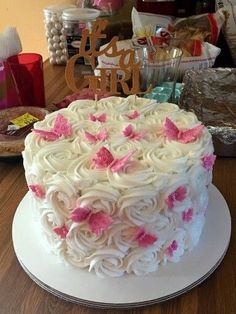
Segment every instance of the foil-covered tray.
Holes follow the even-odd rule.
[[[198,117],[208,128],[212,135],[215,148],[215,153],[219,156],[232,157],[236,157],[236,68],[212,68],[214,69],[194,70],[190,70],[186,72],[183,81],[183,90],[180,99],[179,104],[183,109],[194,111]]]

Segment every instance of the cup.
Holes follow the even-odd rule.
[[[44,84],[43,67],[43,63],[42,56],[36,53],[22,53],[9,57],[6,61],[7,65],[8,65],[15,83],[18,93],[20,105],[25,106],[34,106],[45,107],[45,95]]]
[[[143,92],[147,91],[144,97],[149,98],[155,99],[159,102],[176,102],[175,93],[175,88],[178,75],[178,71],[181,58],[182,54],[182,50],[178,48],[170,46],[158,46],[148,46],[142,47],[135,49],[135,59],[141,63],[140,68],[140,87]]]

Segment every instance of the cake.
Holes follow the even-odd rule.
[[[140,98],[133,95],[126,98],[110,97],[98,101],[88,100],[75,101],[65,108],[47,115],[43,121],[36,122],[32,131],[26,138],[23,159],[27,183],[35,205],[42,236],[46,237],[48,247],[65,262],[88,271],[94,270],[96,275],[117,277],[127,274],[143,275],[156,271],[170,262],[181,262],[181,257],[198,245],[205,221],[208,202],[208,189],[212,179],[212,168],[215,160],[211,135],[192,112],[188,112],[171,103],[158,103],[154,100]]]

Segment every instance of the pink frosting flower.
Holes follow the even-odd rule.
[[[195,141],[200,134],[204,126],[201,124],[188,130],[179,130],[177,126],[168,118],[166,118],[164,125],[164,131],[165,135],[168,140],[173,140],[178,141],[182,143],[187,143]]]
[[[94,122],[98,121],[102,123],[106,122],[106,114],[104,113],[98,116],[96,116],[92,114],[89,115],[89,119]]]
[[[185,186],[181,186],[174,191],[174,192],[169,195],[165,201],[168,207],[168,209],[172,209],[174,207],[174,203],[177,201],[181,202],[182,201],[186,198],[187,191]]]
[[[45,192],[43,188],[40,185],[36,184],[31,184],[33,185],[29,185],[29,189],[39,198],[43,198],[45,196]]]
[[[97,236],[99,235],[111,225],[113,221],[111,217],[105,213],[101,212],[96,212],[98,213],[91,214],[88,221],[89,226],[91,231],[97,235]]]
[[[202,160],[203,167],[208,171],[210,171],[212,169],[216,159],[216,156],[213,154],[209,155],[205,155],[204,158],[203,156],[201,160]]]
[[[156,235],[149,233],[146,231],[145,231],[144,227],[139,227],[134,236],[133,240],[138,242],[139,246],[142,247],[147,247],[151,245],[156,242],[158,238],[157,237]]]
[[[98,133],[94,135],[90,133],[85,131],[85,136],[88,141],[88,142],[92,143],[96,143],[98,141],[105,141],[108,137],[108,132],[106,128],[101,129]]]
[[[185,222],[190,222],[192,220],[193,214],[193,208],[190,208],[188,209],[183,212],[182,213],[182,220]]]
[[[88,207],[77,207],[79,208],[75,208],[71,214],[69,218],[73,221],[75,222],[79,222],[83,221],[87,219],[91,213],[91,209]]]
[[[136,140],[140,140],[144,137],[144,133],[142,132],[135,132],[132,125],[128,125],[123,131],[124,136],[130,138],[128,139]]]
[[[176,240],[175,240],[171,243],[172,244],[168,246],[166,250],[166,254],[171,257],[172,257],[175,250],[177,250],[178,246],[178,244]]]
[[[138,118],[140,115],[140,113],[139,112],[135,110],[135,111],[132,112],[134,113],[129,114],[124,115],[131,120]]]
[[[67,235],[69,230],[68,229],[66,225],[65,224],[60,227],[57,227],[53,228],[53,231],[63,239],[65,239]]]

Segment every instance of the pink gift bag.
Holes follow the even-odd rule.
[[[21,105],[21,103],[16,85],[10,69],[8,64],[6,62],[0,61],[0,109],[4,109],[7,108]]]

